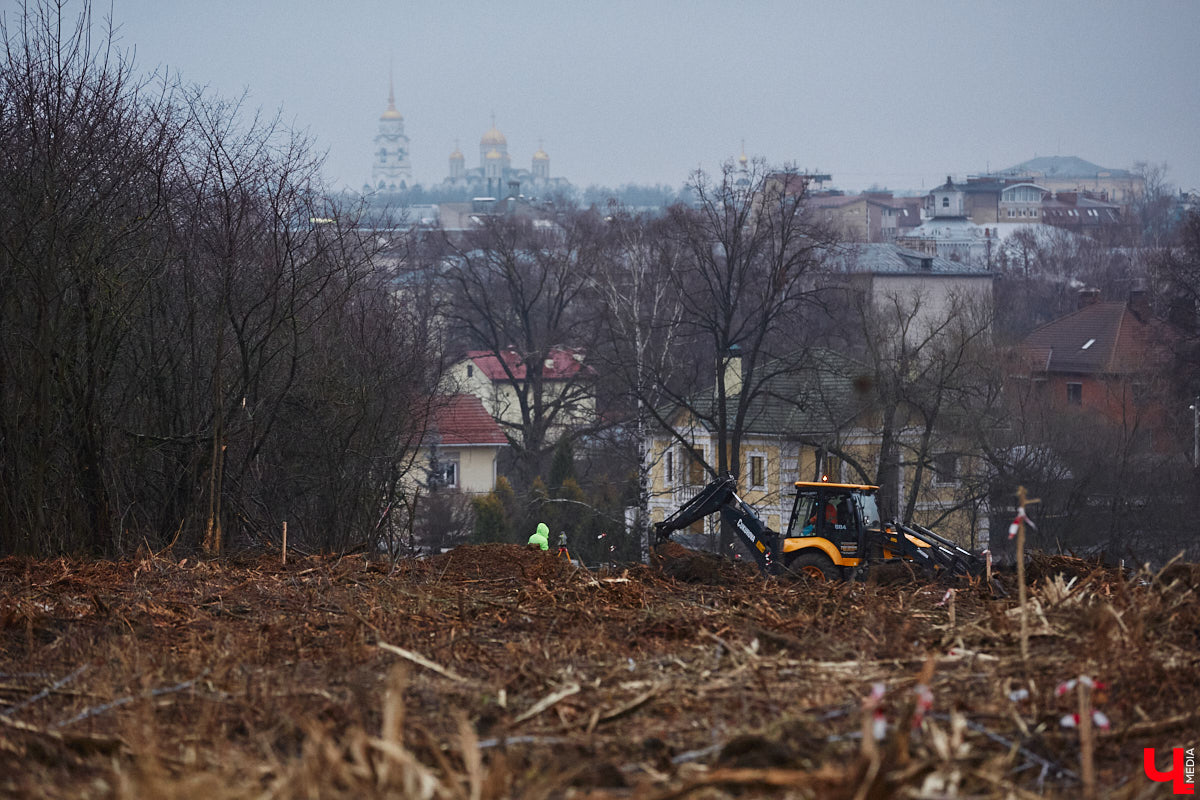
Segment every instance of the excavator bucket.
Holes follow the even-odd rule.
[[[932,571],[953,575],[979,575],[985,570],[985,563],[983,559],[927,528],[916,524],[905,525],[900,523],[892,523],[891,527],[895,537],[888,536],[889,549],[894,549],[917,564],[927,567]]]

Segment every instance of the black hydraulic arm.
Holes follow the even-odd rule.
[[[724,475],[706,486],[695,496],[663,521],[655,524],[656,533],[660,541],[669,538],[671,533],[680,530],[709,515],[718,511],[733,496],[736,485],[735,479],[730,475]]]
[[[670,538],[671,533],[684,528],[712,513],[720,512],[723,518],[745,542],[761,568],[766,572],[771,571],[777,545],[778,534],[770,530],[758,517],[750,506],[740,499],[736,493],[736,479],[731,475],[725,474],[708,485],[664,521],[654,525],[659,541]]]

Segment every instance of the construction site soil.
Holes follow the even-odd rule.
[[[752,567],[666,545],[645,565],[588,571],[552,554],[490,543],[394,564],[358,556],[282,559],[278,553],[200,561],[156,554],[120,561],[0,559],[0,796],[71,798],[656,798],[796,797],[825,798],[1158,797],[1172,791],[1144,774],[1143,749],[1156,748],[1158,770],[1170,769],[1172,749],[1200,746],[1200,566],[1176,563],[1161,571],[1124,571],[1066,557],[1032,556],[1027,573],[1028,600],[1022,607],[1014,574],[939,584],[903,572],[852,584],[763,577]]]

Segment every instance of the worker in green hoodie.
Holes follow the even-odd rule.
[[[549,527],[544,523],[539,523],[535,533],[530,536],[528,540],[527,545],[531,546],[536,545],[542,551],[548,550],[548,541]]]

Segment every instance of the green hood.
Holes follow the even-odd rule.
[[[548,537],[549,531],[548,526],[544,523],[539,523],[536,530],[538,535],[544,536]]]

